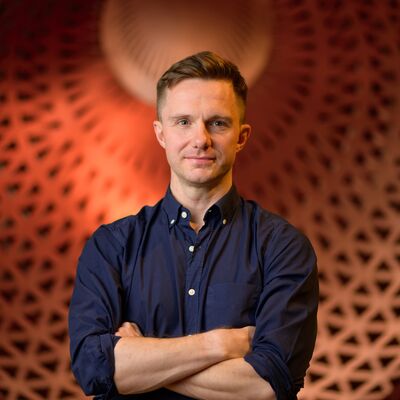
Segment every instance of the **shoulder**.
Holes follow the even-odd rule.
[[[244,207],[247,208],[247,213],[250,213],[253,225],[257,235],[259,243],[259,247],[266,258],[270,260],[280,255],[284,254],[289,257],[304,254],[311,258],[315,258],[315,254],[310,241],[304,232],[303,232],[281,216],[267,210],[254,201],[250,200],[243,200]]]
[[[248,200],[242,199],[243,203],[243,207],[246,213],[251,219],[254,226],[262,233],[267,234],[269,239],[278,235],[278,236],[284,233],[291,236],[304,236],[299,229],[298,229],[281,216],[270,211],[264,208],[256,202],[252,200]]]
[[[155,216],[159,215],[161,200],[158,203],[152,206],[145,206],[141,208],[137,214],[126,216],[110,223],[104,224],[98,227],[96,231],[92,234],[92,239],[99,241],[103,241],[114,242],[124,247],[129,240],[136,236],[141,234],[146,227],[152,220]]]

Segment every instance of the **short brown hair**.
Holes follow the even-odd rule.
[[[185,58],[175,63],[162,75],[157,84],[157,114],[160,119],[160,113],[161,103],[164,98],[166,89],[173,87],[183,80],[193,78],[223,80],[231,82],[235,93],[241,103],[243,108],[242,119],[244,119],[244,111],[246,106],[247,94],[247,85],[238,68],[235,64],[210,51],[204,51]]]

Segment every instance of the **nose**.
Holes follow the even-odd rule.
[[[194,149],[195,148],[206,149],[211,146],[211,137],[206,125],[203,123],[201,123],[194,129],[192,141]]]

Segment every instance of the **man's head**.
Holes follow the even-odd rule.
[[[158,84],[158,119],[152,123],[158,141],[165,150],[171,170],[171,188],[183,187],[214,188],[223,191],[229,189],[232,183],[232,170],[237,153],[243,149],[251,132],[251,126],[243,122],[247,88],[244,80],[235,65],[210,52],[203,52],[187,58],[173,65],[161,78]]]
[[[241,122],[245,121],[244,120],[247,96],[247,86],[245,81],[235,64],[209,51],[204,51],[188,57],[175,63],[162,75],[157,84],[157,117],[161,121],[161,111],[165,98],[166,90],[172,88],[180,82],[187,79],[191,79],[195,78],[207,80],[218,80],[227,81],[231,83],[239,105],[241,110]]]

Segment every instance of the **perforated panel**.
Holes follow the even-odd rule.
[[[308,1],[275,1],[275,45],[267,68],[251,90],[248,116],[254,131],[247,149],[240,155],[236,171],[237,184],[242,194],[283,215],[306,232],[314,244],[319,258],[321,293],[318,342],[301,399],[369,400],[385,398],[392,390],[392,381],[400,378],[400,188],[399,29],[400,7],[396,1]],[[88,235],[100,224],[137,211],[141,205],[154,203],[164,193],[168,180],[168,169],[152,132],[153,109],[130,97],[116,84],[105,62],[98,45],[98,26],[101,2],[57,1],[37,2],[26,0],[0,4],[0,225],[0,399],[75,399],[83,397],[69,370],[66,315],[78,256]]]
[[[398,378],[400,371],[400,208],[399,61],[399,9],[396,3],[372,2],[283,2],[278,4],[279,16],[275,56],[259,87],[254,90],[251,117],[258,128],[253,136],[243,172],[238,171],[250,195],[281,212],[307,233],[317,248],[320,271],[321,297],[318,341],[303,397],[307,399],[381,399],[391,391],[391,379]]]

